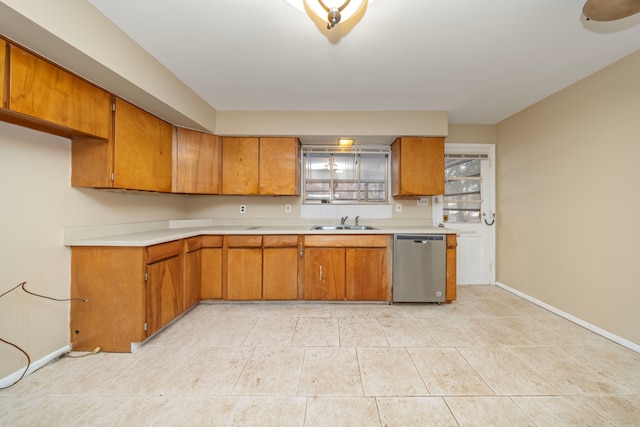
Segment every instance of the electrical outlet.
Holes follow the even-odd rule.
[[[246,205],[240,205],[240,213],[242,214],[246,213]]]
[[[292,208],[291,204],[285,204],[285,213],[291,213],[292,209]]]
[[[421,207],[425,207],[429,205],[429,199],[425,197],[421,198],[417,201],[417,206]]]
[[[397,203],[396,202],[395,207],[396,212],[402,212],[402,205],[401,203]]]

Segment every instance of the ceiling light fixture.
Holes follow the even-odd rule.
[[[340,146],[346,147],[351,146],[353,145],[354,141],[354,139],[344,138],[340,138],[338,141]]]
[[[583,14],[587,20],[600,21],[611,21],[625,18],[640,12],[640,0],[587,0],[583,7]]]
[[[367,0],[304,0],[305,3],[309,10],[319,17],[319,18],[327,21],[327,29],[332,29],[336,25],[341,22],[347,21],[361,10],[367,2]]]

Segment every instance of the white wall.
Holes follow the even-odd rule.
[[[63,227],[149,221],[186,218],[187,213],[186,196],[153,194],[140,192],[126,193],[107,192],[90,189],[75,189],[70,187],[71,157],[69,140],[0,122],[0,181],[2,185],[0,216],[0,294],[5,292],[21,282],[28,281],[27,288],[35,292],[58,298],[68,298],[70,290],[70,250],[63,246]],[[32,360],[37,360],[69,344],[69,303],[49,301],[31,296],[18,289],[0,299],[0,337],[18,345],[28,352]],[[16,350],[0,342],[0,379],[26,366],[26,359]]]
[[[640,207],[640,51],[528,108],[498,124],[497,161],[497,280],[535,298],[636,344],[640,344],[640,227],[638,223]]]

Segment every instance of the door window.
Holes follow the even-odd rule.
[[[482,159],[487,159],[487,155],[445,155],[445,192],[443,202],[443,216],[444,222],[453,223],[479,223],[481,220],[481,213],[483,197],[482,190],[483,186],[481,170],[481,163]]]

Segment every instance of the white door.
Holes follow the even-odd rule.
[[[459,230],[457,253],[457,283],[462,285],[481,284],[495,284],[495,182],[495,168],[494,162],[495,146],[491,144],[445,144],[445,196],[434,197],[433,216],[435,224],[443,224],[448,228]]]

